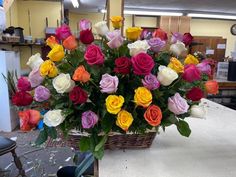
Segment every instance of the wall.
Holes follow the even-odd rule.
[[[197,19],[192,19],[191,21],[190,28],[191,29],[190,31],[193,36],[222,36],[222,37],[227,39],[227,43],[226,56],[231,56],[231,51],[235,50],[236,37],[231,34],[230,29],[232,25],[236,23],[236,21],[218,20]]]
[[[15,0],[9,9],[6,14],[6,24],[7,28],[9,26],[18,26],[18,2],[19,1]]]

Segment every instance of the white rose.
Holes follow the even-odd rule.
[[[43,59],[42,59],[40,54],[39,53],[35,53],[37,54],[31,56],[28,61],[27,64],[31,69],[38,69],[43,62],[44,62]]]
[[[51,110],[47,112],[44,116],[44,119],[43,120],[45,124],[49,127],[55,127],[59,125],[64,121],[65,117],[63,117],[62,112],[62,110],[58,110],[60,109],[56,110]]]
[[[205,105],[193,105],[190,109],[190,116],[196,118],[205,118],[207,113],[207,109],[203,106]]]
[[[142,52],[144,53],[148,52],[146,51],[151,47],[147,44],[149,43],[145,40],[140,40],[136,41],[134,43],[128,44],[127,48],[128,46],[130,53],[131,56],[134,56]]]
[[[107,27],[107,22],[105,21],[99,21],[101,22],[97,22],[94,26],[94,27],[99,35],[104,36],[109,32],[108,25]]]
[[[159,71],[157,77],[158,81],[163,85],[165,86],[169,86],[172,82],[178,78],[178,74],[175,71],[168,67],[161,65],[160,67],[159,65],[159,69],[158,67]]]
[[[71,79],[70,75],[68,74],[61,73],[61,74],[54,78],[53,81],[53,86],[56,90],[58,93],[62,93],[69,92],[72,90],[75,85],[74,81],[72,80]]]
[[[184,52],[187,51],[187,50],[184,43],[179,41],[177,41],[174,45],[173,43],[170,47],[170,50],[174,55],[179,56]]]

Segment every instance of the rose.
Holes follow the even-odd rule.
[[[186,65],[184,69],[184,72],[182,76],[183,79],[188,82],[193,82],[197,80],[200,80],[201,78],[200,72],[199,71],[195,65],[193,64],[189,64],[191,65]]]
[[[38,69],[43,62],[44,62],[43,59],[42,59],[40,54],[39,53],[35,53],[37,54],[31,56],[28,61],[27,64],[31,69],[35,69],[34,68]]]
[[[97,32],[97,34],[102,35],[100,36],[105,36],[108,31],[109,33],[108,25],[107,27],[107,22],[105,21],[100,21],[102,22],[97,22],[94,26],[94,27]]]
[[[70,29],[70,27],[65,24],[62,25],[62,26],[56,29],[56,37],[61,40],[64,40],[71,35],[72,35]]]
[[[139,75],[146,75],[150,74],[155,64],[153,59],[152,58],[152,57],[145,53],[139,53],[139,54],[132,57],[131,60],[133,68],[134,74]]]
[[[34,98],[37,102],[42,102],[48,100],[50,97],[50,93],[49,89],[45,88],[47,87],[42,86],[38,86],[36,89],[35,87]]]
[[[121,37],[121,33],[120,30],[115,30],[115,31],[107,33],[106,36],[108,38],[109,42],[106,44],[112,49],[118,48],[123,44],[123,40],[124,40],[122,36]]]
[[[52,83],[54,88],[56,89],[57,93],[66,93],[71,91],[75,85],[74,81],[72,80],[71,79],[69,74],[66,74],[62,73],[60,74],[56,77],[53,79]]]
[[[78,104],[82,104],[86,102],[88,98],[88,94],[80,87],[79,86],[75,86],[72,90],[71,92],[70,90],[69,96],[70,100],[76,105]]]
[[[85,83],[89,81],[90,79],[90,74],[88,73],[83,65],[82,65],[78,67],[75,71],[73,75],[73,80],[75,81],[79,81]]]
[[[219,86],[217,81],[213,80],[209,80],[211,81],[207,81],[205,84],[205,88],[207,93],[210,94],[214,94],[214,95],[218,94],[219,90]]]
[[[152,94],[147,88],[143,87],[139,87],[135,90],[134,101],[138,106],[141,106],[145,108],[149,106],[152,102]]]
[[[20,129],[23,131],[29,131],[36,127],[37,126],[39,121],[40,121],[40,113],[39,111],[30,109],[31,110],[26,110],[18,112],[18,115],[20,119]]]
[[[122,129],[122,130],[127,131],[128,131],[128,130],[131,125],[133,121],[133,117],[132,114],[125,110],[121,110],[118,114],[117,116],[116,125]]]
[[[177,93],[173,96],[168,98],[168,109],[172,112],[177,115],[183,114],[187,112],[189,108],[189,105],[188,105],[186,100],[185,99],[181,97],[179,93]]]
[[[54,46],[48,54],[47,57],[52,61],[57,62],[61,61],[64,57],[65,55],[64,50],[62,45],[57,45],[55,46]]]
[[[114,17],[110,17],[112,18],[110,19],[112,23],[113,28],[118,29],[120,29],[122,27],[123,23],[123,17],[119,16],[112,16]]]
[[[126,29],[126,37],[128,40],[135,41],[140,37],[142,30],[140,27],[130,27]]]
[[[161,49],[165,47],[166,44],[167,43],[159,38],[153,38],[149,40],[148,39],[148,43],[151,48],[151,50],[155,52],[156,53],[158,53]]]
[[[92,29],[88,29],[80,31],[80,41],[84,44],[90,44],[94,41],[94,37],[92,31]]]
[[[28,78],[32,88],[36,87],[42,83],[44,79],[40,74],[39,67],[38,69],[34,69],[29,73],[29,77]]]
[[[83,112],[82,115],[82,127],[85,129],[93,128],[97,123],[99,118],[98,119],[98,115],[94,113],[95,112],[88,110],[90,111]]]
[[[149,89],[150,90],[154,90],[160,87],[160,82],[158,81],[156,76],[152,74],[148,74],[150,75],[146,75],[142,81],[143,86]]]
[[[33,100],[32,95],[27,92],[23,91],[20,91],[16,92],[14,95],[13,93],[12,100],[12,104],[18,106],[27,106],[31,104]]]
[[[183,37],[183,43],[187,46],[188,46],[192,43],[193,39],[193,36],[189,33],[185,33]]]
[[[199,62],[199,60],[194,56],[190,54],[188,55],[187,56],[184,61],[185,66],[186,65],[191,64],[195,64],[196,66]]]
[[[198,101],[202,98],[204,97],[204,93],[201,89],[197,87],[193,87],[192,89],[188,91],[186,95],[187,99],[189,99],[193,101]]]
[[[78,44],[76,39],[75,36],[72,35],[68,37],[63,41],[63,45],[65,49],[73,51],[74,50],[77,48]]]
[[[56,36],[51,36],[49,37],[48,37],[46,41],[46,45],[50,47],[51,49],[57,45],[59,44],[59,43],[55,37]]]
[[[131,65],[131,60],[127,57],[119,57],[121,58],[117,58],[115,61],[115,65],[114,72],[122,74],[128,74],[130,73]]]
[[[159,67],[159,71],[157,77],[158,81],[163,85],[165,86],[169,86],[172,82],[178,78],[178,74],[172,69],[168,67],[162,65],[160,66]]]
[[[171,39],[171,43],[174,44],[178,41],[183,41],[183,35],[181,33],[177,32],[175,32],[174,34],[173,32]]]
[[[159,38],[163,41],[167,41],[168,39],[167,33],[161,29],[159,28],[154,31],[152,36],[154,37],[152,38]]]
[[[40,68],[39,72],[40,70],[40,75],[44,77],[47,76],[51,77],[51,78],[55,77],[58,73],[58,71],[55,65],[52,61],[48,60],[44,61],[41,65]]]
[[[115,95],[109,95],[106,99],[106,103],[105,103],[107,111],[111,114],[118,114],[116,113],[120,112],[121,108],[123,105],[124,101],[124,97],[120,95],[119,96]]]
[[[86,50],[84,57],[88,64],[91,65],[100,65],[104,63],[104,55],[101,50],[98,46],[91,44],[93,45],[89,45]]]
[[[211,75],[211,66],[210,66],[208,61],[204,61],[202,62],[197,65],[197,69],[203,74]]]
[[[148,31],[150,30],[145,29],[143,30],[142,31],[140,37],[141,40],[148,39],[152,38],[152,32]]]
[[[44,119],[43,120],[46,126],[47,125],[49,127],[55,127],[61,124],[65,119],[65,118],[62,113],[62,110],[58,109],[54,109],[56,110],[50,110],[44,115]]]
[[[17,82],[17,86],[18,90],[23,91],[30,91],[31,89],[31,85],[27,77],[23,77],[23,76],[19,78]]]
[[[104,93],[110,93],[108,94],[115,93],[117,91],[118,87],[119,81],[117,76],[112,76],[108,74],[104,74],[103,73],[102,78],[99,84],[100,84],[101,92]]]
[[[192,107],[191,105],[190,112],[190,116],[196,118],[205,118],[207,113],[207,112],[206,108],[202,105],[201,106],[197,105],[193,105]]]
[[[168,67],[172,69],[178,73],[183,73],[184,71],[184,66],[183,65],[177,58],[173,57],[170,59],[170,64],[169,62]]]
[[[90,21],[86,19],[81,19],[83,20],[80,20],[79,24],[79,28],[82,32],[84,30],[91,29],[91,22]]]
[[[140,41],[142,40],[139,40],[135,42],[127,45],[128,49],[129,47],[130,55],[133,56],[134,56],[140,53],[146,53],[147,51],[150,47],[147,42],[146,40]]]
[[[144,117],[145,119],[148,123],[149,124],[152,126],[156,126],[160,125],[162,118],[162,112],[160,108],[161,107],[159,107],[155,105],[150,105],[146,111],[145,110]]]
[[[185,44],[183,42],[177,41],[176,43],[171,45],[170,48],[170,53],[171,51],[174,55],[179,56],[184,52],[188,51],[187,50],[185,47]]]

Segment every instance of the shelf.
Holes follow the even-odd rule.
[[[29,47],[34,46],[43,46],[46,44],[42,44],[30,43],[22,43],[14,42],[0,41],[0,44],[6,45],[19,46],[31,46]]]

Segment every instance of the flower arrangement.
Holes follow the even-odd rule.
[[[32,69],[28,77],[21,77],[18,81],[17,90],[12,97],[12,101],[16,106],[41,105],[46,103],[47,112],[41,118],[44,123],[44,128],[41,132],[36,142],[41,143],[45,142],[48,136],[55,138],[56,134],[55,127],[59,127],[66,135],[72,128],[90,134],[80,140],[80,150],[85,151],[91,150],[96,158],[102,158],[104,151],[104,145],[110,132],[128,133],[144,133],[149,130],[160,127],[164,129],[171,125],[175,124],[181,135],[188,137],[191,131],[185,119],[191,115],[202,117],[204,109],[198,106],[200,99],[204,97],[205,93],[218,94],[218,84],[214,81],[207,81],[212,70],[206,60],[202,62],[192,55],[187,55],[187,46],[191,44],[193,37],[188,33],[184,34],[174,33],[168,42],[168,34],[161,29],[157,29],[151,35],[142,35],[142,29],[138,27],[133,27],[126,29],[126,40],[121,34],[121,27],[124,19],[120,17],[111,17],[115,31],[109,31],[105,21],[95,23],[95,29],[102,39],[98,41],[94,40],[91,22],[85,19],[80,21],[80,33],[78,42],[67,25],[63,25],[56,30],[56,36],[49,37],[46,42],[51,48],[46,60],[42,59],[39,54],[33,55],[26,64]],[[27,125],[29,130],[39,119],[38,111],[26,110],[19,113],[20,117],[28,117]],[[29,121],[29,116],[36,115],[34,121]],[[143,40],[139,40],[141,36],[145,36]]]

